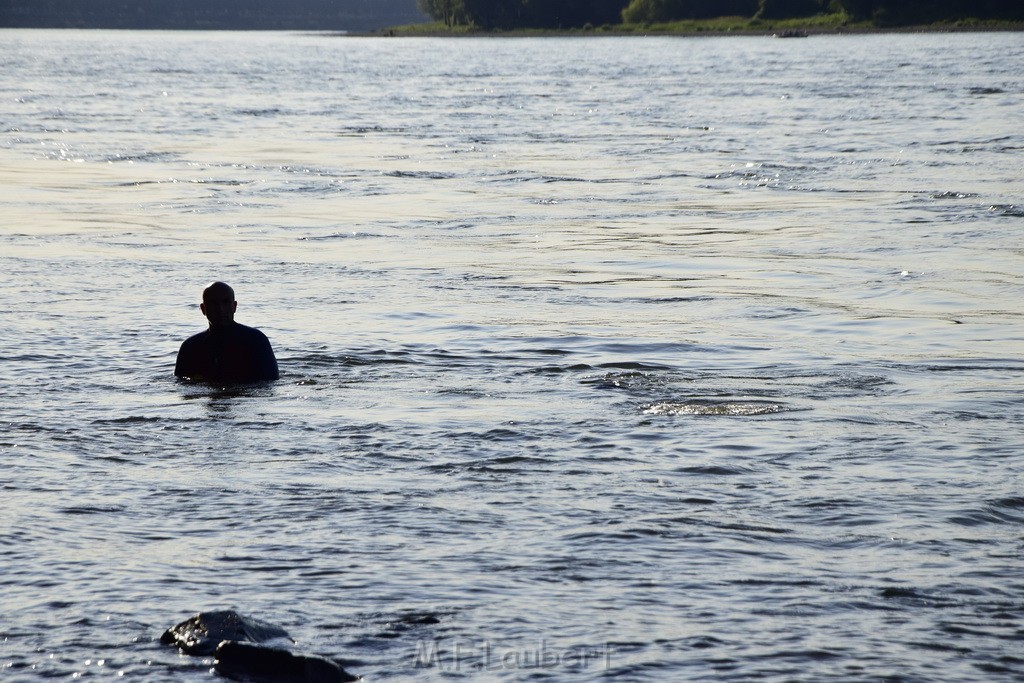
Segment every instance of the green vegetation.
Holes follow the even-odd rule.
[[[1024,28],[1024,1],[1020,0],[417,0],[419,9],[437,21],[431,24],[397,27],[391,31],[396,35],[459,34],[486,32],[544,33],[553,31],[568,32],[628,34],[635,33],[732,33],[811,32],[932,27],[940,29]]]
[[[489,30],[505,30],[527,28],[560,29],[620,22],[622,9],[628,0],[417,0],[417,6],[421,11],[449,27],[467,25]]]
[[[727,16],[708,19],[693,19],[644,24],[624,24],[616,28],[621,32],[638,33],[712,34],[721,33],[778,33],[787,31],[828,32],[872,28],[865,22],[855,23],[845,14],[823,14],[810,17],[781,19],[765,19],[737,16]]]

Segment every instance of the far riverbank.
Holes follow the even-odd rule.
[[[418,37],[565,37],[634,36],[667,36],[690,37],[719,36],[774,36],[788,38],[818,35],[843,35],[897,33],[1009,32],[1024,31],[1024,22],[986,22],[969,20],[922,25],[892,26],[877,25],[871,22],[850,23],[840,16],[829,16],[771,21],[763,21],[739,17],[724,17],[712,20],[684,21],[663,24],[637,25],[622,24],[554,30],[542,29],[486,30],[470,26],[446,26],[441,22],[404,25],[383,28],[372,32],[346,34],[353,36]]]

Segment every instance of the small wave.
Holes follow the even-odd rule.
[[[515,441],[524,439],[524,435],[517,431],[505,428],[494,428],[481,433],[473,432],[464,432],[451,435],[452,438],[467,438],[472,440],[493,441],[506,441],[511,440]],[[533,458],[526,456],[516,456],[499,459],[501,463],[528,461],[533,460]]]
[[[113,185],[116,187],[142,187],[150,185],[177,184],[210,185],[230,187],[237,187],[250,184],[246,181],[231,179],[212,179],[214,178],[200,179],[180,180],[172,178],[165,180],[156,180],[134,181],[124,182]],[[147,157],[121,157],[117,154],[117,158],[108,159],[108,161],[154,160]],[[164,159],[154,159],[161,162]]]
[[[755,533],[782,534],[792,533],[791,529],[752,524],[736,523],[716,523],[711,526],[726,530],[745,531]]]
[[[1006,217],[1024,217],[1024,206],[1020,206],[1011,204],[1009,205],[993,205],[989,207],[989,212]]]
[[[532,176],[513,179],[518,182],[537,182],[545,184],[564,183],[599,184],[604,184],[627,183],[634,182],[623,178],[588,178],[564,175],[562,176],[556,176],[539,174]]]
[[[969,527],[974,527],[992,524],[1000,525],[1004,524],[1017,525],[1024,523],[1024,517],[1007,512],[1006,508],[1014,509],[1010,506],[995,506],[984,509],[964,511],[947,519],[948,523]]]
[[[165,421],[164,417],[144,416],[127,416],[119,418],[113,418],[95,419],[92,423],[97,425],[104,424],[125,424],[152,423]]]
[[[457,178],[456,174],[450,173],[426,171],[392,171],[381,174],[388,177],[401,178],[437,180],[443,180]]]
[[[399,364],[404,365],[416,363],[407,352],[399,351],[372,351],[361,355],[349,354],[332,354],[328,353],[299,355],[289,359],[290,362],[304,365],[308,367],[350,367]]]
[[[59,513],[73,515],[87,515],[94,514],[115,513],[124,512],[126,508],[120,505],[101,505],[91,506],[87,505],[85,506],[70,506],[59,509]]]
[[[381,234],[358,231],[352,231],[348,232],[338,232],[327,234],[298,237],[298,241],[327,241],[357,239],[366,239],[370,238],[374,239],[388,237]]]
[[[62,354],[44,354],[33,353],[29,354],[7,355],[6,356],[0,355],[0,361],[5,362],[53,362],[58,360],[63,361],[67,358]]]
[[[678,468],[676,472],[689,474],[693,474],[717,476],[730,476],[735,475],[748,474],[750,470],[740,467],[731,467],[716,465],[700,465],[696,466],[690,466]],[[716,502],[711,500],[696,499],[709,504]]]
[[[885,588],[880,591],[880,595],[883,599],[904,601],[924,607],[926,606],[935,607],[946,607],[956,605],[954,601],[945,598],[932,595],[921,589],[910,587],[906,587],[895,586]]]
[[[948,140],[937,143],[937,146],[982,145],[1004,142],[1012,139],[1012,136],[1000,136],[1000,137],[978,140]]]
[[[1013,496],[1015,497],[1010,497],[998,499],[991,502],[994,507],[1017,509],[1024,509],[1024,496]]]
[[[593,366],[583,363],[575,364],[562,366],[558,365],[548,365],[524,371],[523,374],[558,374],[572,372],[576,372],[594,370]]]
[[[636,297],[623,300],[630,303],[645,304],[662,304],[685,303],[692,303],[709,302],[714,300],[712,296],[699,295],[695,296],[663,297]]]
[[[609,373],[600,377],[584,379],[582,384],[595,386],[601,389],[621,389],[629,391],[647,390],[655,386],[660,386],[664,384],[665,380],[641,370],[626,371]]]
[[[840,373],[831,375],[824,381],[813,387],[810,396],[818,398],[856,397],[862,395],[878,395],[890,389],[895,383],[889,378],[876,375],[863,375],[851,373]]]
[[[930,373],[961,372],[967,373],[980,371],[991,372],[1005,372],[1016,373],[1024,371],[1024,366],[1013,359],[995,357],[994,358],[959,359],[937,362],[927,362],[920,365],[911,364],[901,365],[895,363],[893,367],[898,369],[905,368],[911,371]]]
[[[645,405],[642,411],[644,415],[669,416],[680,416],[684,415],[703,416],[752,416],[779,413],[790,409],[779,403],[765,402],[722,402],[688,401],[680,402],[664,401]]]
[[[404,133],[406,128],[398,127],[366,126],[343,127],[339,132],[339,136],[344,136],[365,135],[371,133]]]
[[[285,113],[282,109],[274,107],[270,108],[240,109],[234,112],[239,115],[258,117],[273,116]]]
[[[370,642],[379,638],[391,639],[403,636],[406,632],[426,629],[439,624],[457,614],[457,610],[453,608],[427,609],[416,609],[412,608],[390,613],[370,613],[356,616],[353,623],[345,623],[327,626],[330,628],[350,628],[359,624],[363,624],[373,632],[373,636],[364,636]]]
[[[599,364],[597,367],[604,369],[639,370],[665,370],[670,369],[669,366],[639,362],[628,362],[612,362]]]
[[[114,153],[116,154],[99,156],[96,161],[109,163],[122,162],[152,162],[157,163],[175,161],[181,156],[177,153],[163,152],[143,152],[145,153],[131,154]]]
[[[944,191],[931,194],[932,198],[937,200],[942,199],[958,199],[973,198],[979,195],[976,193],[948,191]]]

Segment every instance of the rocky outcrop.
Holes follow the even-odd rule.
[[[287,647],[294,642],[285,630],[277,626],[230,611],[214,611],[200,613],[170,628],[161,635],[161,642],[176,646],[184,653],[197,656],[215,655],[214,667],[218,673],[232,679],[252,683],[346,683],[360,679],[347,672],[336,663],[324,657],[293,652]]]
[[[198,656],[213,655],[222,641],[262,643],[278,639],[294,642],[285,630],[277,626],[241,615],[231,610],[200,613],[168,629],[161,637],[161,643],[176,645],[186,654]]]

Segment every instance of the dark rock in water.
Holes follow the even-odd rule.
[[[251,683],[344,683],[360,680],[357,676],[348,673],[333,661],[319,656],[295,654],[287,650],[231,641],[221,642],[216,651],[215,670],[222,675],[235,680]]]
[[[185,654],[201,656],[213,655],[222,641],[241,641],[255,643],[260,643],[279,638],[291,640],[290,636],[280,627],[240,615],[235,611],[223,611],[203,612],[167,630],[161,637],[161,642],[178,646]]]
[[[215,670],[226,677],[249,683],[343,683],[360,680],[357,676],[348,673],[336,663],[323,657],[293,653],[285,649],[260,644],[275,640],[293,642],[287,632],[277,626],[241,615],[233,611],[202,612],[168,630],[160,637],[163,643],[177,646],[186,654],[199,656],[216,655]]]

